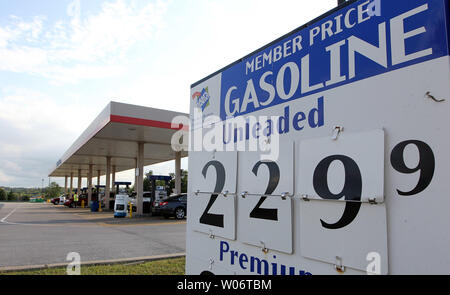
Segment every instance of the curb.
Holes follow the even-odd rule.
[[[186,253],[181,253],[165,254],[159,255],[149,256],[129,258],[125,258],[108,260],[101,260],[81,262],[80,265],[83,266],[104,265],[117,264],[137,262],[145,261],[145,262],[161,260],[166,259],[171,259],[185,257]],[[61,263],[38,265],[16,266],[12,266],[0,267],[0,275],[3,273],[20,271],[37,270],[43,269],[54,268],[67,267],[70,262],[65,263]]]

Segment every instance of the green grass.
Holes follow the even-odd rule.
[[[154,261],[137,264],[132,264],[128,265],[124,264],[102,265],[86,266],[81,265],[81,275],[185,275],[185,258],[178,258]],[[66,268],[48,268],[46,269],[34,270],[15,272],[0,273],[0,275],[66,275]]]

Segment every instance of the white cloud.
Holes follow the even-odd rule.
[[[15,173],[20,173],[22,171],[22,167],[20,166],[16,163],[9,160],[6,160],[3,165],[3,167],[10,171],[14,172]]]
[[[15,180],[15,177],[13,177],[9,175],[8,175],[0,169],[0,185],[5,186],[7,185],[4,185],[10,183]]]
[[[83,111],[83,107],[72,101],[70,103],[58,104],[48,96],[40,92],[26,89],[9,89],[7,94],[0,100],[0,120],[12,128],[24,133],[31,132],[30,136],[33,138],[39,135],[52,132],[64,131],[68,133],[78,133],[80,127],[74,126],[73,121],[69,120],[65,114],[70,114]],[[87,125],[83,121],[83,116],[79,125]],[[8,132],[5,128],[2,132]]]
[[[117,0],[113,2],[104,2],[99,13],[80,19],[78,15],[74,15],[71,19],[59,21],[53,24],[47,24],[45,17],[40,16],[34,17],[30,22],[15,16],[10,16],[10,23],[4,27],[0,27],[0,70],[31,74],[62,82],[77,82],[83,79],[102,78],[123,73],[126,53],[141,40],[147,40],[153,37],[158,31],[163,22],[167,7],[167,2],[159,0],[155,3],[148,3],[141,7],[134,1]]]
[[[19,41],[23,41],[31,43],[36,42],[40,36],[42,32],[43,24],[47,17],[41,16],[34,16],[31,21],[27,22],[16,16],[10,15],[10,24],[3,28],[0,27],[0,47],[6,47],[8,44]]]
[[[47,36],[51,44],[51,48],[55,51],[52,59],[57,62],[62,62],[68,60],[83,62],[104,61],[112,56],[116,56],[128,49],[141,39],[147,39],[152,37],[158,29],[163,20],[163,16],[166,10],[166,3],[159,1],[155,4],[150,2],[145,6],[141,8],[136,6],[136,2],[126,2],[122,0],[117,0],[115,3],[105,2],[100,13],[96,15],[90,16],[83,20],[79,20],[77,16],[73,17],[70,23],[63,24],[59,24],[54,30],[49,32]]]
[[[91,109],[73,99],[67,100],[62,104],[56,102],[46,95],[37,91],[9,87],[4,91],[3,99],[0,94],[0,185],[33,186],[48,174],[50,168],[54,166],[56,161],[95,117],[99,111],[95,108]]]
[[[2,139],[2,142],[0,142],[0,155],[8,155],[8,157],[15,158],[13,157],[18,157],[22,154],[23,150],[23,149],[22,145],[18,144],[11,143],[5,142],[4,143]]]

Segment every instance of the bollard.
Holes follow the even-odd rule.
[[[131,202],[128,203],[129,205],[130,210],[129,208],[130,211],[129,218],[132,218],[132,203]]]
[[[102,212],[102,209],[100,197],[98,199],[99,208],[98,206],[98,212]]]
[[[84,208],[85,208],[84,200],[82,200],[81,203],[81,207]]]

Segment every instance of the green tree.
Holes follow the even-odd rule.
[[[188,171],[186,170],[181,169],[181,193],[185,193],[187,192],[188,178]],[[173,191],[175,188],[175,173],[171,173],[169,174],[172,178],[172,179],[169,184],[168,192],[169,196]]]
[[[46,199],[50,199],[58,197],[61,193],[62,192],[62,188],[55,182],[52,182],[49,187],[46,188],[45,193],[45,197]]]
[[[10,201],[16,201],[17,199],[17,197],[15,193],[11,190],[7,195],[7,200]]]
[[[0,201],[5,201],[7,200],[7,196],[6,191],[2,188],[0,188]]]
[[[155,183],[156,186],[166,186],[166,188],[168,195],[172,194],[173,190],[175,187],[175,173],[169,173],[169,174],[172,178],[172,179],[169,183],[165,183],[165,181],[161,180],[156,180]],[[149,170],[145,175],[143,182],[143,190],[146,191],[151,191],[152,189],[152,183],[150,179],[150,176],[154,175],[153,170]],[[187,192],[188,172],[189,171],[185,170],[181,169],[181,190],[182,194]],[[131,188],[132,191],[136,191],[135,183]]]
[[[143,191],[151,191],[151,188],[152,184],[150,178],[151,175],[153,175],[153,171],[151,169],[150,171],[146,173],[143,181]]]

